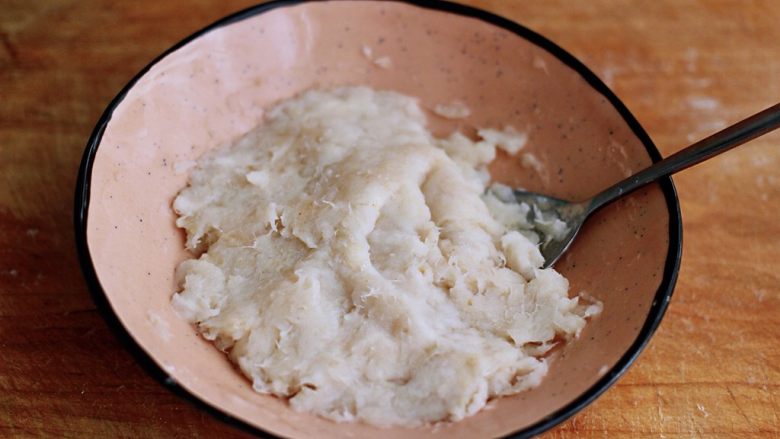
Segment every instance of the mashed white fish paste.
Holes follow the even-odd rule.
[[[351,87],[325,91],[310,91],[269,109],[263,125],[228,149],[202,158],[191,174],[191,182],[174,201],[178,226],[187,230],[187,247],[202,255],[177,267],[181,291],[173,296],[173,306],[244,371],[256,391],[288,398],[292,408],[340,421],[358,420],[379,425],[417,425],[431,421],[458,420],[479,411],[493,397],[517,393],[538,385],[549,368],[542,355],[560,340],[576,336],[599,305],[585,305],[567,296],[568,281],[553,269],[540,269],[543,259],[536,245],[510,226],[519,220],[507,214],[515,208],[484,192],[489,178],[485,168],[501,145],[485,140],[474,142],[457,133],[446,139],[435,139],[426,128],[426,118],[413,97],[361,87]]]

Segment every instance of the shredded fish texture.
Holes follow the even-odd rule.
[[[598,308],[568,296],[568,280],[552,269],[540,269],[543,260],[537,245],[516,230],[518,206],[505,203],[485,189],[490,179],[485,167],[495,156],[497,146],[519,151],[526,137],[512,131],[486,130],[477,142],[457,133],[445,139],[434,138],[426,128],[426,118],[414,98],[357,86],[325,91],[310,91],[270,108],[263,124],[228,149],[203,157],[191,174],[190,183],[174,200],[178,226],[187,230],[186,246],[200,257],[182,262],[176,271],[181,290],[171,300],[176,310],[227,355],[253,383],[254,390],[288,399],[292,408],[339,421],[361,421],[384,426],[459,420],[478,411],[492,398],[517,393],[538,385],[549,369],[544,355],[559,340],[575,337]]]

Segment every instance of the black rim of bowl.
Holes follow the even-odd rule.
[[[121,323],[99,283],[87,242],[87,225],[92,165],[104,132],[114,111],[137,81],[162,59],[197,38],[209,32],[231,24],[278,8],[303,4],[306,0],[278,0],[245,9],[215,22],[184,39],[160,55],[138,73],[111,102],[100,118],[88,141],[79,169],[75,198],[74,221],[77,248],[81,266],[89,289],[100,312],[116,335],[148,373],[176,394],[218,418],[243,430],[261,436],[272,437],[269,433],[232,416],[206,403],[176,383],[133,338]],[[508,436],[512,438],[527,438],[541,433],[566,420],[584,408],[615,383],[626,371],[647,344],[660,323],[670,301],[680,266],[682,246],[682,228],[679,202],[671,178],[667,177],[659,180],[666,202],[669,215],[669,245],[663,277],[645,321],[636,339],[615,365],[589,389],[563,407],[531,425]],[[645,147],[653,162],[660,161],[661,155],[645,131],[626,107],[610,89],[580,61],[550,40],[519,24],[489,12],[469,6],[434,0],[392,0],[425,8],[479,19],[510,31],[547,51],[581,75],[584,80],[611,103]]]

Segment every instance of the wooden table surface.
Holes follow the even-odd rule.
[[[245,435],[169,392],[145,373],[109,330],[89,296],[77,263],[71,218],[76,172],[85,143],[105,105],[140,68],[178,40],[220,17],[251,4],[252,0],[192,1],[186,3],[170,1],[54,0],[0,0],[0,437],[232,437]],[[599,437],[780,437],[780,133],[775,133],[676,176],[684,223],[684,255],[678,285],[665,320],[647,348],[627,374],[591,406],[544,436],[550,438]],[[518,0],[481,0],[470,2],[527,25],[552,39],[590,66],[625,102],[666,156],[690,142],[780,100],[780,2],[729,0],[582,1]]]

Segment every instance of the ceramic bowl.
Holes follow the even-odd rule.
[[[486,410],[459,422],[420,428],[382,429],[362,424],[340,424],[291,410],[283,400],[255,393],[246,379],[232,367],[224,355],[197,335],[193,327],[175,315],[169,303],[175,289],[174,266],[191,255],[184,251],[182,230],[175,228],[171,200],[187,184],[187,167],[205,152],[228,145],[261,122],[266,106],[309,88],[361,83],[418,97],[424,107],[459,99],[473,110],[466,123],[482,127],[513,126],[528,133],[528,149],[544,163],[545,173],[530,172],[518,158],[501,154],[490,167],[495,180],[568,199],[582,199],[661,158],[643,129],[616,96],[586,67],[552,42],[520,25],[481,10],[442,2],[331,1],[323,2],[282,1],[264,4],[225,18],[177,44],[139,73],[108,106],[89,141],[81,167],[76,197],[76,232],[83,269],[100,307],[138,357],[164,383],[210,411],[255,432],[288,437],[376,437],[381,438],[529,436],[548,429],[582,409],[615,382],[642,350],[660,321],[672,293],[680,263],[681,227],[678,201],[671,180],[667,178],[599,211],[588,223],[566,257],[555,267],[570,279],[573,293],[583,291],[604,302],[603,314],[588,324],[581,337],[557,351],[548,376],[540,387],[518,395],[494,400]],[[392,64],[383,69],[371,59],[388,56]],[[434,129],[443,133],[456,127],[438,123]]]

